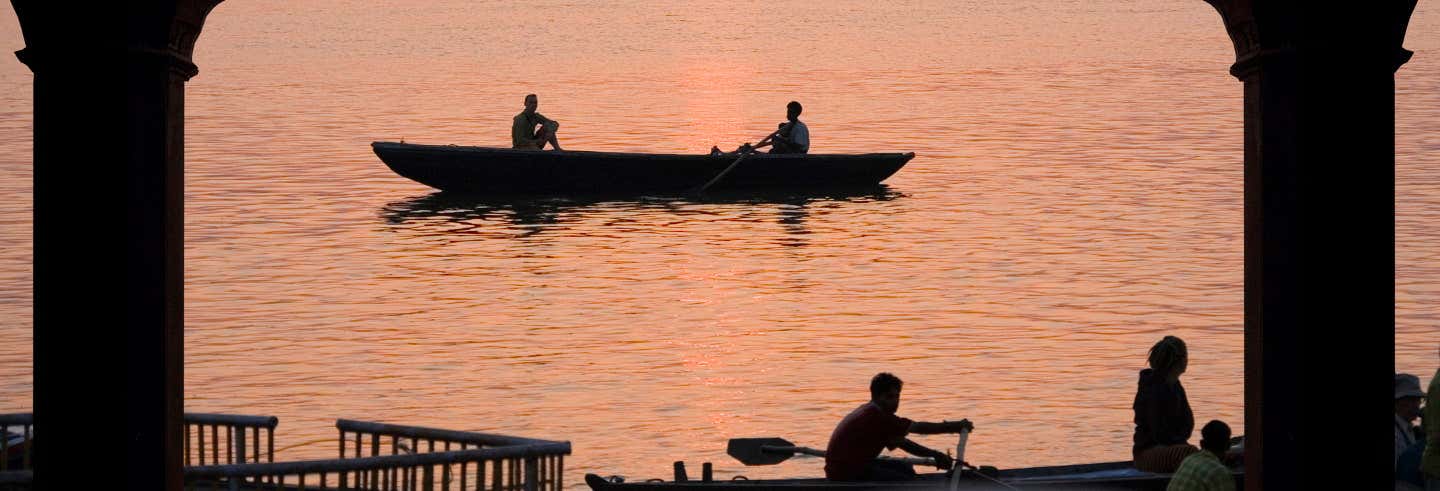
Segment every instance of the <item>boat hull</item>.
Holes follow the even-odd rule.
[[[1105,463],[1052,466],[1002,470],[993,478],[1003,485],[977,475],[963,476],[957,488],[962,490],[1019,489],[1165,490],[1172,475],[1148,473],[1136,470],[1131,462],[1111,462]],[[748,491],[771,490],[798,491],[836,491],[925,490],[948,489],[949,481],[944,473],[920,474],[915,480],[898,482],[839,482],[816,478],[800,479],[747,480],[664,482],[612,482],[593,474],[586,474],[586,481],[593,491]],[[1243,489],[1244,479],[1243,471],[1237,469],[1232,471],[1237,491]]]
[[[372,148],[380,159],[395,173],[425,185],[445,191],[472,194],[547,194],[682,193],[702,186],[735,162],[737,156],[682,155],[571,151],[551,151],[374,142]],[[756,153],[746,158],[711,189],[798,189],[873,186],[894,174],[913,157],[913,153],[885,153],[842,155]]]

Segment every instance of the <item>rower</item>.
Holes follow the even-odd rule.
[[[807,154],[810,146],[809,142],[808,127],[798,119],[803,109],[800,103],[796,101],[790,101],[787,105],[787,122],[779,124],[781,131],[769,142],[761,142],[756,147],[772,146],[770,153],[775,154],[794,153]]]
[[[913,479],[916,474],[910,464],[889,462],[876,459],[883,448],[900,448],[915,456],[933,458],[937,468],[948,471],[955,462],[946,454],[923,446],[906,438],[906,434],[934,434],[959,433],[973,429],[973,424],[966,420],[937,423],[914,421],[896,415],[903,382],[893,374],[882,372],[873,377],[870,384],[871,400],[854,410],[839,423],[832,434],[825,455],[825,471],[827,479],[838,481],[892,481]]]
[[[808,127],[797,118],[801,114],[803,107],[796,101],[790,101],[787,106],[787,121],[779,124],[776,132],[759,143],[754,145],[747,143],[740,146],[733,152],[723,152],[716,146],[712,146],[710,156],[717,156],[749,153],[755,149],[771,146],[770,154],[807,154],[810,146]]]

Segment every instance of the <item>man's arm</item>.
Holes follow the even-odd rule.
[[[753,148],[760,148],[773,145],[777,139],[778,140],[787,144],[791,143],[789,139],[782,136],[786,127],[789,123],[783,123],[780,129],[770,135],[759,143],[753,146]]]
[[[935,434],[958,433],[965,429],[973,430],[973,424],[965,419],[958,421],[950,421],[939,423],[916,421],[911,423],[908,432],[915,434]]]
[[[936,467],[942,469],[949,469],[953,464],[953,458],[941,452],[926,447],[908,439],[902,439],[898,447],[913,455],[924,458],[934,458],[936,462]]]

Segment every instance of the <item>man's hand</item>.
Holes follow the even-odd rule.
[[[947,455],[937,453],[934,457],[936,468],[942,470],[948,470],[953,467],[954,463],[953,458]]]
[[[974,425],[967,419],[963,419],[959,421],[947,421],[946,424],[950,426],[950,433],[959,433],[966,430],[973,431]]]

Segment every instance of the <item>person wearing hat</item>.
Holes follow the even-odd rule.
[[[1403,373],[1397,373],[1394,377],[1395,442],[1394,463],[1398,464],[1399,456],[1418,441],[1414,426],[1412,422],[1421,415],[1421,404],[1427,394],[1421,389],[1419,379],[1415,375]]]

